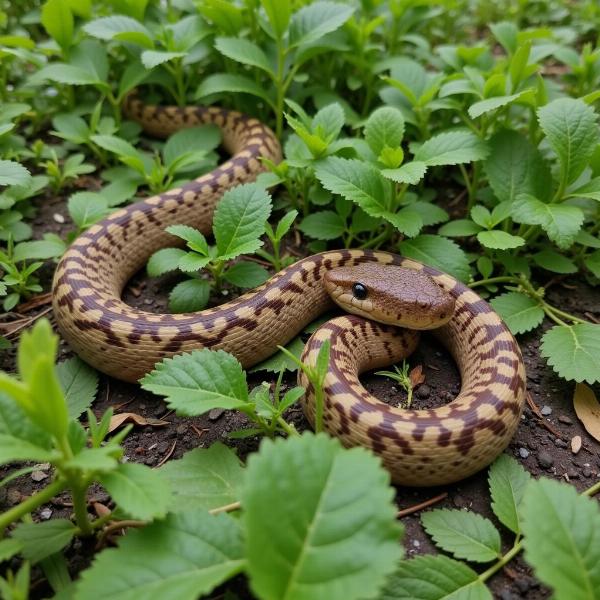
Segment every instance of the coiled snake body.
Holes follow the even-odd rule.
[[[252,181],[262,169],[259,157],[280,161],[280,147],[272,132],[258,121],[233,111],[216,108],[151,107],[132,97],[125,108],[129,117],[139,121],[147,132],[162,138],[183,127],[213,122],[221,128],[224,148],[233,156],[212,172],[186,185],[121,209],[92,227],[74,241],[58,265],[53,286],[53,306],[61,334],[81,357],[103,372],[122,380],[135,382],[163,358],[202,347],[225,350],[235,355],[245,368],[258,363],[299,333],[306,325],[333,306],[332,295],[342,306],[346,297],[350,311],[369,316],[373,299],[352,300],[347,286],[355,271],[377,283],[390,280],[386,269],[401,267],[427,274],[443,291],[444,297],[436,310],[451,298],[455,313],[437,314],[427,322],[419,321],[419,311],[432,303],[416,296],[408,311],[417,327],[426,328],[448,321],[433,333],[448,349],[459,366],[462,382],[461,392],[450,404],[431,410],[404,410],[382,403],[367,392],[357,377],[362,371],[395,362],[411,353],[417,343],[419,333],[349,315],[330,320],[316,331],[306,345],[303,360],[313,363],[324,339],[331,339],[330,363],[325,384],[324,426],[347,446],[362,444],[381,456],[395,483],[420,486],[443,484],[466,477],[488,464],[508,443],[518,425],[525,395],[524,365],[516,341],[496,313],[476,293],[445,273],[393,254],[363,250],[331,251],[305,258],[278,273],[263,285],[221,306],[188,314],[153,314],[130,307],[120,299],[125,284],[155,250],[173,244],[173,237],[164,231],[171,224],[187,223],[206,234],[210,233],[213,209],[224,191],[237,184]],[[301,374],[300,382],[308,388],[304,408],[311,423],[314,418],[314,392]],[[402,287],[406,273],[399,271],[396,287]]]

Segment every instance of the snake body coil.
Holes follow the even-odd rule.
[[[402,410],[380,402],[365,390],[358,380],[359,372],[393,362],[407,356],[416,346],[418,333],[349,316],[329,321],[315,332],[306,347],[304,360],[314,362],[323,339],[332,339],[331,358],[325,386],[326,396],[324,420],[326,428],[347,446],[362,444],[380,455],[396,483],[415,485],[436,485],[461,479],[484,467],[507,445],[518,424],[525,396],[524,366],[516,341],[496,313],[474,292],[450,276],[412,260],[382,252],[355,250],[331,251],[308,257],[279,272],[262,286],[216,308],[188,314],[152,314],[131,307],[121,300],[122,289],[133,274],[144,266],[150,254],[173,243],[173,237],[164,231],[168,225],[185,223],[209,234],[214,208],[224,191],[240,183],[252,181],[262,169],[259,157],[280,161],[280,145],[270,130],[255,119],[228,110],[213,108],[150,107],[131,97],[126,106],[128,116],[140,122],[146,131],[162,138],[183,127],[213,122],[221,128],[224,147],[233,157],[208,174],[180,188],[132,204],[90,228],[72,244],[57,267],[53,290],[53,307],[61,333],[79,355],[101,371],[124,381],[136,381],[165,357],[203,347],[226,350],[236,356],[245,368],[260,362],[334,304],[323,284],[324,275],[333,269],[367,264],[403,266],[426,273],[455,299],[455,315],[434,333],[453,355],[461,373],[462,387],[459,396],[448,405],[432,410]],[[314,420],[314,392],[300,374],[300,381],[308,388],[305,411],[310,421]]]

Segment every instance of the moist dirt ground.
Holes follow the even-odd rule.
[[[576,417],[572,402],[574,384],[560,379],[540,356],[540,338],[544,330],[543,326],[519,339],[526,365],[528,390],[531,402],[525,407],[520,426],[506,452],[517,459],[533,476],[545,476],[568,482],[580,491],[594,484],[600,476],[600,444],[589,436]],[[98,416],[111,405],[116,413],[131,412],[146,418],[164,420],[166,425],[135,427],[124,443],[127,458],[154,467],[181,456],[193,447],[209,447],[214,441],[222,441],[236,448],[241,459],[258,447],[260,439],[228,440],[228,434],[247,425],[244,415],[217,409],[199,418],[180,418],[167,409],[163,401],[133,385],[101,375],[99,389],[93,409]],[[507,550],[513,541],[491,513],[486,470],[460,483],[442,487],[421,489],[397,488],[396,502],[400,511],[437,497],[436,507],[469,509],[489,517],[503,533],[503,550]],[[425,381],[415,391],[413,408],[430,408],[449,402],[459,392],[460,376],[450,356],[432,337],[424,335],[418,349],[409,360],[411,367],[422,365]],[[488,581],[496,599],[505,600],[550,598],[550,590],[540,585],[519,556]],[[600,298],[598,292],[584,282],[568,278],[553,280],[547,287],[548,299],[555,305],[576,315],[600,321]],[[166,311],[167,293],[172,284],[168,279],[148,280],[140,274],[131,281],[123,296],[128,302],[146,310],[159,312]],[[38,235],[51,230],[63,235],[70,227],[64,199],[56,197],[39,202],[39,211],[34,223]],[[42,470],[19,478],[0,489],[0,510],[4,511],[18,503],[44,485],[48,473]],[[408,557],[437,551],[421,526],[418,511],[401,518],[405,528],[404,545]],[[368,373],[363,379],[367,388],[383,401],[398,405],[406,396],[391,380]],[[90,564],[95,551],[94,544],[76,539],[66,552],[71,576]],[[71,516],[68,494],[63,494],[33,514],[36,520]],[[19,314],[18,309],[0,324],[8,332],[21,318],[32,319],[43,313],[52,318],[48,303]],[[244,600],[253,598],[241,577],[212,593],[212,599],[223,598],[225,588],[233,590]],[[33,569],[33,598],[48,597],[49,591],[38,569]],[[89,498],[91,514],[100,503],[110,507],[110,500],[102,489],[94,488]],[[298,405],[285,416],[301,431],[309,427]],[[0,369],[14,371],[14,347],[0,355]],[[271,373],[261,372],[249,375],[250,386],[275,379]],[[575,455],[570,448],[573,436],[581,436],[583,443],[580,451]],[[61,342],[59,361],[72,355],[65,342]],[[295,374],[288,373],[284,380],[287,386],[295,386]],[[43,275],[48,290],[52,273],[49,268]],[[0,469],[0,477],[6,476],[11,469]],[[593,389],[599,395],[599,385]]]

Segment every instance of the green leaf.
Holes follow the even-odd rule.
[[[111,135],[94,135],[90,137],[93,142],[102,148],[117,155],[117,156],[130,158],[138,163],[141,163],[141,170],[144,170],[141,154],[134,146],[125,140],[119,137]]]
[[[389,579],[381,594],[376,600],[492,600],[492,594],[481,580],[476,572],[466,565],[442,555],[425,555],[409,560],[401,561],[398,569]]]
[[[486,158],[488,154],[488,148],[485,142],[479,138],[472,132],[465,130],[456,130],[441,133],[431,138],[419,147],[415,155],[414,160],[424,162],[427,166],[446,165],[453,165],[482,160]]]
[[[200,99],[214,94],[227,93],[246,93],[263,99],[273,107],[273,101],[263,87],[251,79],[243,75],[224,73],[218,73],[209,76],[202,81],[195,94],[195,99]]]
[[[57,236],[50,234],[44,234],[47,239],[27,242],[21,242],[15,246],[14,251],[13,258],[15,262],[27,260],[44,260],[59,257],[64,253],[66,246],[64,242]]]
[[[86,24],[83,29],[90,35],[105,40],[111,40],[113,39],[130,42],[140,45],[146,48],[152,49],[154,45],[150,31],[136,19],[121,15],[114,15],[116,16],[103,17],[92,21]]]
[[[345,116],[343,109],[339,103],[335,102],[320,109],[316,114],[312,120],[311,127],[316,134],[328,142],[335,139],[339,134],[344,124]]]
[[[335,211],[321,211],[310,214],[304,219],[298,227],[301,231],[311,237],[322,240],[331,240],[336,239],[342,236],[346,230],[346,226],[344,221]]]
[[[210,262],[210,257],[200,255],[194,252],[188,252],[179,260],[178,267],[181,271],[188,273],[193,273],[202,269]]]
[[[148,275],[151,277],[158,277],[168,272],[177,270],[181,258],[186,255],[186,251],[178,248],[164,248],[154,253],[148,261],[147,268]]]
[[[243,254],[250,254],[263,245],[260,236],[265,232],[265,224],[271,212],[271,196],[257,184],[245,184],[229,190],[224,194],[215,211],[213,228],[219,259],[224,260],[229,260]]]
[[[561,167],[561,180],[568,184],[576,180],[586,167],[596,147],[600,141],[600,136],[596,122],[597,116],[592,107],[588,105],[581,99],[565,98],[559,98],[546,105],[538,110],[538,118],[540,126],[559,159]]]
[[[424,513],[421,517],[422,524],[427,532],[438,546],[456,557],[475,562],[487,562],[497,559],[500,555],[501,544],[499,532],[489,520],[476,513],[455,509],[437,509]]]
[[[169,166],[175,163],[180,156],[187,153],[203,151],[207,153],[217,148],[221,141],[221,133],[218,127],[211,125],[205,125],[198,127],[184,128],[170,136],[165,145],[162,152],[165,164]]]
[[[152,69],[157,66],[177,58],[185,57],[188,53],[182,52],[156,51],[157,50],[145,50],[140,56],[142,64],[148,69]]]
[[[490,467],[488,474],[488,482],[492,501],[491,505],[494,513],[501,523],[513,532],[517,534],[521,533],[522,509],[521,505],[527,486],[531,480],[530,474],[513,458],[503,453]]]
[[[292,15],[289,32],[290,47],[302,45],[312,44],[327,34],[336,30],[344,24],[353,14],[354,8],[345,4],[326,1],[318,1],[303,7]]]
[[[47,0],[42,8],[41,15],[41,21],[46,31],[57,43],[61,48],[66,49],[72,44],[74,29],[74,21],[68,0]]]
[[[379,156],[385,147],[396,148],[401,145],[405,127],[404,119],[399,109],[392,107],[380,107],[373,112],[367,120],[364,131],[365,139],[375,155]]]
[[[512,103],[526,94],[531,94],[531,90],[525,90],[516,94],[497,96],[478,101],[471,105],[468,109],[469,116],[473,119],[475,119],[482,115]]]
[[[261,0],[261,3],[267,15],[276,39],[281,39],[287,30],[290,21],[292,8],[290,0]]]
[[[171,500],[171,491],[167,481],[161,476],[160,472],[143,465],[135,463],[122,463],[115,469],[100,476],[100,481],[119,508],[133,518],[144,520],[163,517]]]
[[[253,262],[241,261],[236,263],[224,272],[223,276],[225,280],[234,285],[241,288],[254,288],[264,283],[270,277],[270,273],[263,267]]]
[[[0,433],[0,464],[5,464],[17,461],[24,461],[29,460],[39,462],[46,462],[53,456],[46,448],[37,445],[24,439],[20,439],[9,434]]]
[[[68,211],[74,223],[80,228],[85,228],[90,226],[101,219],[106,216],[109,211],[107,200],[101,194],[90,192],[77,192],[70,196],[68,202]]]
[[[298,371],[298,364],[281,351],[278,351],[266,360],[255,366],[250,370],[251,372],[262,371],[266,371],[274,373],[278,373],[282,370],[294,371]],[[286,349],[299,359],[302,354],[304,347],[304,343],[299,335],[285,346]]]
[[[184,240],[187,242],[187,247],[196,252],[200,253],[204,256],[208,256],[209,252],[209,249],[207,241],[204,235],[199,231],[191,226],[183,225],[171,225],[166,228],[167,232]]]
[[[546,204],[529,195],[520,195],[515,201],[511,209],[513,219],[518,223],[523,223],[533,225],[541,225],[551,239],[560,249],[566,249],[571,246],[583,223],[584,215],[580,207],[563,204]]]
[[[67,403],[68,411],[70,418],[78,418],[86,409],[90,407],[94,400],[97,392],[98,384],[98,373],[89,365],[77,357],[72,357],[60,363],[56,367],[56,372]]]
[[[193,600],[212,591],[218,585],[241,571],[244,566],[242,532],[238,522],[227,515],[212,516],[202,510],[184,513],[170,514],[163,521],[155,522],[141,529],[131,531],[120,540],[118,548],[106,550],[97,555],[91,567],[83,571],[77,585],[76,600],[135,600],[141,598],[145,600],[164,600],[170,598],[180,600]]]
[[[240,63],[254,66],[274,76],[274,72],[270,62],[263,50],[255,43],[247,39],[230,37],[217,37],[215,40],[215,48],[222,54]]]
[[[9,538],[5,538],[0,541],[0,563],[8,560],[21,551],[22,545],[18,540]]]
[[[450,215],[442,208],[430,202],[418,201],[410,204],[410,209],[417,212],[420,216],[424,226],[435,225],[448,220]]]
[[[557,600],[590,600],[600,598],[600,510],[596,501],[585,496],[579,495],[574,487],[544,478],[530,483],[527,489],[523,503],[523,525],[525,556],[527,562],[533,566],[540,580],[551,587]]]
[[[31,174],[26,168],[17,162],[6,160],[0,160],[0,185],[6,186],[7,185],[16,185],[23,186],[28,185],[31,180]]]
[[[574,273],[578,271],[577,265],[570,259],[552,250],[543,250],[533,255],[533,259],[537,265],[552,272],[564,274]]]
[[[155,394],[166,397],[169,407],[186,416],[193,416],[205,413],[214,408],[234,409],[248,404],[248,392],[245,373],[236,358],[222,350],[216,351],[202,349],[170,358],[156,364],[156,368],[140,381],[143,388]]]
[[[63,519],[53,519],[49,521],[38,523],[22,523],[17,526],[12,533],[11,537],[19,541],[22,546],[22,553],[25,559],[29,560],[33,563],[36,563],[63,549],[72,539],[78,530],[69,520]]]
[[[197,511],[209,510],[233,503],[239,500],[244,473],[244,469],[234,451],[217,441],[207,449],[197,448],[188,452],[180,459],[170,461],[160,468],[160,472],[164,479],[168,481],[173,492],[172,498],[169,510],[174,512]]]
[[[552,367],[562,378],[578,382],[587,381],[590,385],[600,380],[600,325],[585,323],[568,326],[556,326],[545,333],[542,339],[541,353]]]
[[[493,136],[489,142],[490,148],[490,154],[484,164],[484,169],[495,194],[500,201],[512,202],[520,194],[529,194],[537,198],[546,199],[550,193],[551,179],[550,171],[537,148],[533,146],[526,136],[512,130],[501,130]]]
[[[399,246],[400,251],[402,255],[419,261],[444,271],[464,282],[468,281],[470,274],[469,265],[467,257],[463,250],[455,243],[443,237],[429,234],[424,234],[412,239],[402,241]]]
[[[540,325],[544,318],[544,312],[540,305],[537,301],[526,295],[518,292],[507,292],[493,299],[491,304],[504,320],[513,334],[520,334],[533,329]]]
[[[306,433],[300,437],[263,441],[259,452],[250,456],[241,500],[244,507],[242,518],[247,534],[246,553],[248,560],[247,570],[253,592],[263,600],[353,600],[373,596],[381,586],[385,577],[393,571],[402,552],[398,539],[402,530],[395,520],[394,492],[389,483],[389,475],[374,456],[363,448],[343,449],[339,441],[323,434],[317,435]]]
[[[173,289],[169,297],[169,310],[174,313],[187,313],[202,310],[208,302],[210,294],[210,284],[207,280],[190,279],[178,283]]]
[[[30,79],[31,83],[36,85],[44,81],[48,80],[63,84],[72,85],[106,85],[97,78],[95,74],[91,73],[80,67],[72,65],[56,63],[52,63],[38,70]]]
[[[521,237],[499,230],[492,230],[490,231],[481,231],[477,234],[477,238],[480,243],[487,248],[504,250],[516,248],[525,245],[525,239]]]
[[[596,177],[585,184],[574,190],[568,193],[568,197],[587,198],[595,200],[600,201],[600,177]]]
[[[421,181],[427,170],[427,166],[424,162],[418,161],[412,161],[401,166],[401,167],[394,169],[383,169],[381,172],[383,176],[396,182],[401,183],[405,183],[411,185],[415,185]]]
[[[596,251],[589,255],[584,258],[584,263],[587,268],[595,277],[600,278],[600,250],[596,250]]]
[[[481,227],[469,219],[458,219],[449,222],[441,227],[437,232],[441,235],[449,237],[469,237],[476,234],[481,231]]]

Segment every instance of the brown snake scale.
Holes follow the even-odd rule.
[[[146,107],[139,99],[130,96],[124,108],[128,117],[137,120],[149,134],[164,138],[183,127],[213,122],[221,128],[224,149],[233,156],[215,170],[177,189],[129,205],[95,225],[75,240],[58,265],[53,286],[53,306],[61,334],[82,358],[100,370],[118,379],[135,382],[165,357],[203,347],[226,350],[236,356],[245,368],[255,365],[298,334],[309,323],[335,305],[323,285],[323,275],[333,269],[368,263],[399,265],[427,273],[455,299],[455,312],[448,323],[432,332],[454,357],[463,380],[459,395],[447,405],[431,410],[402,410],[379,401],[365,390],[358,378],[360,372],[395,362],[409,355],[418,343],[418,333],[348,315],[329,320],[313,334],[305,349],[303,359],[312,364],[324,339],[331,339],[331,358],[325,385],[324,425],[347,446],[363,445],[381,456],[395,483],[420,486],[444,484],[464,478],[488,465],[508,444],[518,425],[525,398],[524,366],[517,343],[498,315],[473,291],[449,275],[398,255],[366,250],[330,251],[308,257],[277,273],[262,286],[218,307],[187,314],[154,314],[132,308],[120,299],[125,284],[155,250],[173,245],[175,239],[163,230],[169,225],[185,223],[209,235],[215,205],[226,189],[251,181],[263,170],[259,157],[281,160],[280,146],[272,131],[255,119],[221,108]],[[314,419],[314,392],[302,374],[299,382],[307,388],[305,411],[311,423]]]

